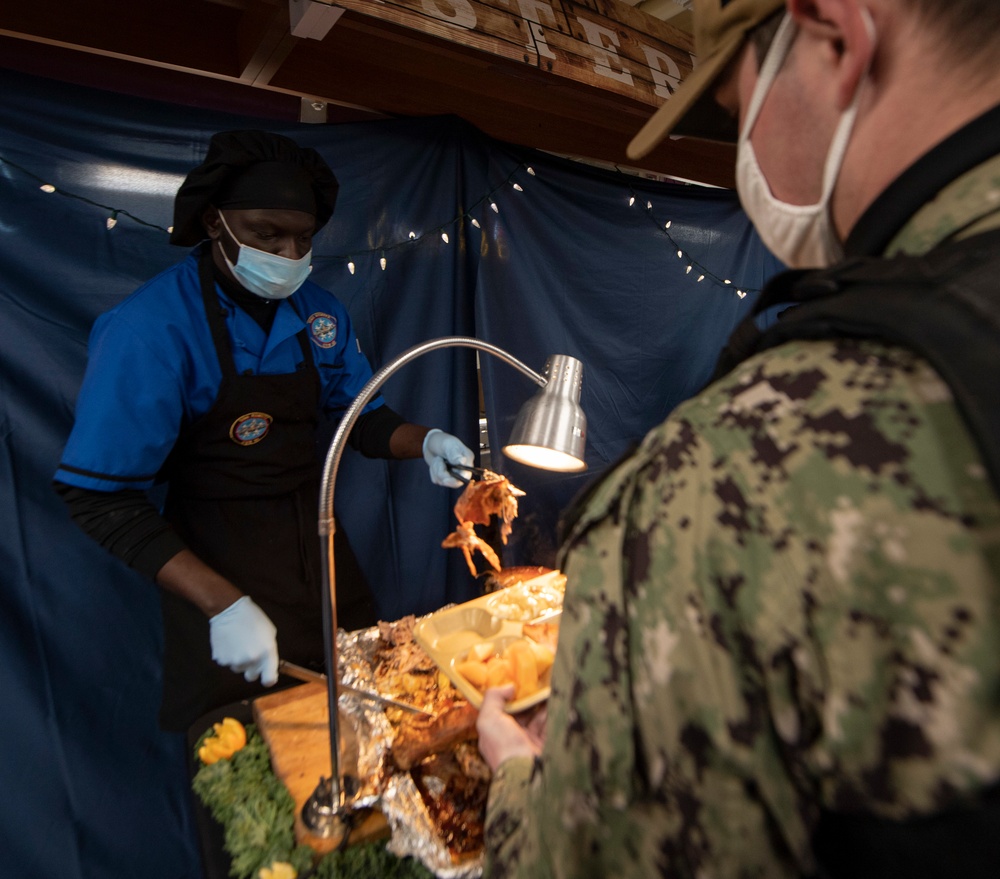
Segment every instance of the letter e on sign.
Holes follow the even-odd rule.
[[[625,68],[617,51],[619,44],[618,38],[615,32],[594,22],[578,17],[578,20],[584,29],[589,44],[593,47],[595,63],[594,69],[597,74],[616,80],[629,85],[633,84],[631,73]]]

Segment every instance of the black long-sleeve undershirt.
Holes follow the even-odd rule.
[[[129,489],[111,492],[80,488],[56,481],[54,487],[67,505],[72,519],[94,540],[139,573],[153,579],[164,564],[185,547],[184,542],[143,491]],[[367,457],[391,459],[390,440],[392,434],[405,420],[386,405],[359,417],[348,439],[350,445]]]
[[[185,544],[142,491],[129,489],[111,492],[80,488],[56,481],[52,484],[68,507],[71,517],[81,529],[99,544],[138,572],[152,579],[169,559],[185,548]]]

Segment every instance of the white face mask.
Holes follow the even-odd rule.
[[[824,168],[820,200],[812,205],[794,205],[775,198],[758,164],[750,139],[750,134],[761,107],[792,44],[796,31],[793,19],[787,15],[779,27],[761,68],[737,145],[736,174],[737,191],[744,209],[765,244],[777,258],[792,268],[827,267],[843,258],[843,247],[834,227],[830,209],[830,201],[854,125],[863,75],[850,105],[842,114],[829,148]],[[866,10],[862,10],[870,35],[874,40],[874,26]]]
[[[293,294],[306,280],[312,269],[311,263],[312,249],[297,261],[251,247],[240,242],[234,235],[226,222],[223,214],[219,210],[219,216],[227,232],[240,249],[235,265],[230,260],[222,247],[222,254],[229,269],[240,283],[248,290],[266,299],[275,300],[285,299]]]

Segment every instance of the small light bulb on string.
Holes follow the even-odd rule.
[[[173,226],[169,226],[167,229],[168,234],[172,234],[174,230],[174,228]]]
[[[690,263],[686,268],[685,273],[689,275],[692,270],[693,267]]]
[[[498,213],[499,209],[496,203],[492,201],[491,200],[490,205],[491,209],[496,213]]]
[[[646,206],[647,211],[651,211],[652,210],[652,206],[651,201],[647,201]]]
[[[527,173],[532,176],[536,176],[536,174],[534,170],[531,166],[527,166],[526,169]]]
[[[384,255],[380,258],[380,266],[383,272],[384,270],[385,272],[387,265],[387,261]]]
[[[409,239],[413,240],[417,237],[415,232],[410,230],[409,235]]]
[[[471,222],[473,226],[479,229],[481,228],[480,224],[476,218],[471,218]]]
[[[523,192],[523,189],[520,184],[516,183],[513,184],[513,189],[517,190],[515,191]]]
[[[729,279],[724,279],[723,283],[726,285],[731,285],[731,280]]]
[[[705,276],[704,274],[700,274],[698,278],[697,277],[697,282],[700,282],[704,280]]]
[[[671,227],[672,221],[668,220],[663,228],[668,229]]]
[[[356,270],[356,266],[353,260],[349,260],[347,264],[348,269],[351,275],[354,275]]]
[[[113,211],[106,221],[106,227],[109,231],[113,229],[117,224],[117,211]]]
[[[683,251],[679,248],[677,252],[677,256],[679,259],[683,259]]]
[[[441,234],[441,238],[444,243],[449,243],[449,237],[447,232],[442,232]]]
[[[56,187],[51,184],[44,184],[39,187],[43,192],[50,194],[56,192]]]
[[[630,207],[634,205],[635,201],[636,200],[634,195],[629,197],[629,205]]]
[[[737,289],[737,294],[740,299],[744,299],[746,297],[747,293],[741,289]]]

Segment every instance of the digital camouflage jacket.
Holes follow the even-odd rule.
[[[911,350],[874,341],[840,338],[789,342],[745,360],[647,434],[640,448],[597,486],[569,532],[559,563],[568,578],[543,757],[507,760],[493,779],[487,817],[488,877],[689,876],[702,878],[803,876],[816,871],[811,838],[822,810],[899,819],[960,807],[1000,778],[1000,504],[946,383]],[[1000,158],[992,158],[960,177],[913,216],[889,251],[922,254],[945,240],[999,226]]]

